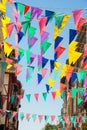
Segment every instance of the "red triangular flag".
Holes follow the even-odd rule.
[[[57,98],[56,97],[56,92],[51,92],[53,99]]]
[[[24,10],[24,15],[27,13],[30,8],[30,6],[29,5],[25,5]]]
[[[61,54],[65,51],[66,48],[59,46],[55,49],[55,53],[57,53],[57,58],[59,58]]]
[[[37,102],[38,100],[39,94],[37,93],[35,94],[34,95]]]
[[[41,36],[44,30],[45,32],[46,25],[47,17],[41,17],[43,18],[39,18],[38,20],[40,28],[40,34]]]
[[[51,118],[52,121],[54,121],[56,117],[55,115],[52,115]]]
[[[38,115],[39,122],[40,121],[42,121],[43,117],[43,115]]]
[[[19,112],[14,111],[12,114],[13,119],[18,113]]]

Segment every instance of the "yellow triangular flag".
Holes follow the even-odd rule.
[[[8,57],[12,51],[14,49],[11,48],[11,44],[10,46],[7,42],[4,42],[4,52],[7,56]]]
[[[9,69],[12,67],[12,64],[8,64],[6,69],[8,70]]]
[[[51,78],[49,78],[49,87],[53,87],[53,86],[55,82],[55,80]]]
[[[2,12],[6,12],[6,4],[7,0],[1,0],[0,5],[0,9]]]
[[[58,89],[54,90],[56,91],[56,99],[60,94],[60,90]]]
[[[58,35],[59,35],[60,31],[56,25],[54,27],[54,38],[55,40]]]
[[[54,70],[58,70],[61,64],[60,62],[54,62]]]
[[[69,47],[69,51],[73,51],[71,50],[75,51],[77,48],[78,42],[76,41],[72,41],[69,45],[68,49]]]
[[[63,17],[62,23],[60,29],[62,30],[63,29],[70,18],[72,16],[69,14],[65,14],[64,19]]]

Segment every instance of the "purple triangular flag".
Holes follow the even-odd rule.
[[[42,65],[42,56],[40,55],[38,55],[38,67],[41,63]]]
[[[28,42],[29,42],[31,48],[34,44],[35,44],[38,39],[35,37],[31,37],[33,38],[29,38]]]
[[[39,8],[37,8],[37,18],[41,15],[43,10]]]
[[[41,42],[42,44],[49,35],[49,33],[44,31],[41,36]]]
[[[31,53],[30,56],[30,63],[27,65],[30,66],[31,65],[36,57],[36,55]]]

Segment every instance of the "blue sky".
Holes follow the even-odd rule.
[[[37,78],[37,70],[36,66],[37,62],[37,60],[36,58],[33,64],[35,67],[34,74],[33,72],[32,78],[27,84],[26,81],[26,56],[24,56],[20,63],[21,64],[23,65],[22,69],[22,73],[18,76],[18,79],[22,82],[23,88],[25,91],[24,97],[22,101],[21,102],[21,107],[20,112],[35,114],[40,115],[38,114],[49,115],[60,115],[61,113],[61,109],[63,101],[62,101],[60,97],[58,99],[54,100],[52,98],[51,94],[48,95],[46,102],[43,99],[41,94],[46,91],[45,85],[48,81],[49,75],[49,69],[46,76],[43,80],[40,85],[37,86],[37,82],[36,84]],[[71,14],[73,9],[82,9],[80,8],[86,9],[87,5],[87,0],[49,0],[51,1],[43,0],[16,0],[17,2],[21,2],[28,5],[42,8],[44,10],[49,10],[54,11],[58,13],[67,13]],[[19,130],[40,130],[44,127],[45,123],[43,120],[40,124],[38,120],[34,123],[31,118],[30,122],[26,121],[25,117],[24,120],[19,122]],[[64,38],[63,41],[63,46],[67,48],[69,39],[69,30],[70,28],[73,29],[75,28],[73,20],[73,18],[71,18],[66,26],[60,35],[61,36]],[[54,20],[48,27],[46,30],[47,31],[50,33],[49,41],[54,45],[53,36],[52,38],[53,34]],[[29,104],[25,96],[25,95],[29,93],[31,93],[31,95],[33,95],[35,93],[40,93],[39,101],[37,102],[36,102],[34,97],[35,96],[31,96],[31,100]],[[27,49],[27,37],[24,37],[20,44],[20,47],[25,49],[26,51]],[[38,24],[34,19],[32,23],[32,26],[37,28],[36,38],[37,37],[39,38],[38,42],[40,42],[40,37],[38,34],[39,29]],[[45,55],[48,59],[52,59],[54,54],[49,52],[53,51],[53,45],[51,47]],[[64,63],[67,58],[67,51],[57,60],[59,61],[63,63]],[[57,88],[59,88],[59,85],[60,77],[58,72],[58,76],[55,84],[51,91],[53,91]],[[37,43],[38,44],[33,47],[32,52],[33,52],[37,54],[39,53],[39,47],[38,49],[39,44]],[[7,15],[10,16],[9,14],[11,13],[9,7],[11,7],[8,3],[7,8]],[[10,41],[12,43],[14,43],[14,36],[12,35],[13,36],[9,39],[7,40]],[[86,18],[87,14],[87,10],[84,10],[84,15]],[[48,63],[46,67],[49,68],[49,64]]]

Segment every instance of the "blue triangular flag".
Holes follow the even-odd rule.
[[[54,68],[54,60],[50,60],[50,65],[51,73]]]
[[[71,78],[72,76],[72,80],[71,80],[73,84],[77,78],[77,74],[73,72]]]
[[[47,65],[48,59],[44,57],[42,57],[42,58],[42,67],[45,67],[46,63]]]
[[[46,26],[48,23],[55,13],[53,11],[45,10],[45,15],[47,18]]]
[[[42,79],[42,75],[40,74],[38,74],[38,85],[40,83]]]
[[[50,88],[48,84],[46,84],[46,89],[49,94],[49,92]]]
[[[57,38],[55,40],[55,50],[56,48],[63,39],[63,37],[57,36]]]
[[[69,34],[69,43],[71,43],[75,37],[77,33],[77,31],[73,29],[70,29],[69,32],[70,36]]]
[[[85,62],[87,61],[87,55],[84,59],[84,63]]]
[[[20,31],[18,34],[18,44],[20,42],[24,35],[24,33]]]
[[[18,4],[15,2],[14,4],[17,11],[18,11]]]
[[[58,57],[58,53],[57,51],[54,55],[54,61],[55,59],[55,62]]]

